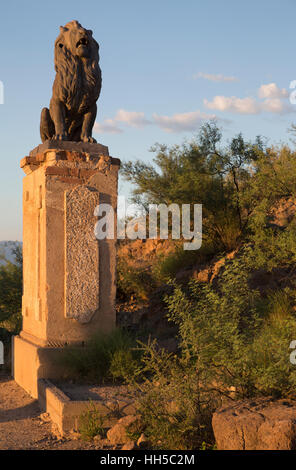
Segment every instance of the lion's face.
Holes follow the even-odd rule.
[[[73,21],[69,23],[64,27],[61,27],[61,32],[59,36],[56,41],[55,47],[57,57],[60,53],[64,54],[68,50],[74,56],[82,58],[93,58],[96,53],[98,49],[98,45],[92,36],[92,31],[83,28],[77,21]]]

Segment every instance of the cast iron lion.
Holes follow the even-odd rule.
[[[49,108],[43,108],[41,115],[40,131],[42,142],[49,139],[90,142],[97,142],[92,137],[92,129],[95,121],[97,110],[96,102],[99,97],[101,89],[101,70],[99,66],[99,45],[92,36],[92,31],[84,29],[78,21],[72,21],[60,28],[60,34],[55,42],[55,66],[56,74],[53,86],[53,91]]]

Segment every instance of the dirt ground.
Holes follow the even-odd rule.
[[[40,417],[42,413],[38,405],[37,401],[33,399],[19,386],[15,382],[10,376],[0,376],[0,450],[34,450],[38,449],[43,450],[91,450],[102,448],[98,445],[74,439],[57,437],[52,430],[52,426],[50,422],[46,422]]]

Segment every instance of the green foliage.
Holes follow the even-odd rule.
[[[282,268],[294,270],[296,259],[296,220],[294,217],[286,227],[277,227],[273,226],[269,223],[268,218],[264,216],[262,205],[254,215],[254,219],[252,221],[252,233],[249,239],[252,243],[254,255],[254,261],[253,266],[255,270],[263,266],[270,272],[277,268]]]
[[[265,153],[262,153],[255,163],[255,171],[252,180],[252,189],[249,194],[255,199],[259,197],[260,200],[268,201],[270,207],[278,199],[290,197],[296,195],[296,184],[294,176],[296,169],[296,162],[295,158],[296,154],[291,149],[285,146],[279,148],[277,147],[268,148]],[[262,197],[262,188],[264,188],[264,197]]]
[[[184,250],[183,245],[177,246],[175,251],[166,256],[159,256],[152,269],[151,275],[154,281],[154,284],[159,285],[164,283],[171,279],[174,279],[178,271],[190,268],[195,265],[205,263],[211,259],[215,253],[214,247],[209,244],[201,247],[200,250],[194,251]]]
[[[96,436],[100,436],[102,438],[106,437],[106,430],[104,427],[105,418],[101,414],[92,401],[90,401],[89,409],[82,414],[79,419],[79,431],[83,440],[88,441],[92,439]]]
[[[240,135],[233,139],[225,149],[218,149],[221,139],[221,133],[214,124],[209,123],[203,127],[196,140],[186,145],[169,148],[157,144],[154,165],[147,165],[141,162],[124,164],[123,175],[135,184],[134,198],[148,203],[203,203],[203,246],[194,262],[204,264],[214,255],[239,248],[235,258],[227,261],[212,285],[193,280],[184,288],[173,282],[174,293],[166,299],[170,320],[178,326],[180,345],[179,354],[172,355],[160,350],[154,343],[142,346],[144,352],[141,365],[134,369],[133,383],[139,390],[139,408],[153,447],[172,449],[213,448],[210,421],[211,412],[219,403],[222,396],[230,400],[263,395],[272,395],[276,397],[295,396],[296,368],[290,361],[290,342],[295,339],[296,325],[296,279],[295,275],[296,251],[296,217],[290,213],[280,223],[276,220],[281,212],[277,208],[293,201],[295,210],[296,184],[296,153],[287,148],[265,148],[259,138],[254,144],[246,143]],[[192,265],[195,255],[177,251],[164,258],[159,258],[151,273],[156,282],[167,282],[181,269]],[[259,292],[256,281],[261,277],[270,279],[270,289],[266,284]]]
[[[279,148],[268,148],[264,154],[263,152],[254,164],[254,171],[252,177],[249,182],[249,189],[245,192],[243,204],[251,208],[252,216],[249,224],[251,232],[251,239],[261,259],[265,257],[265,252],[269,253],[269,257],[272,265],[282,265],[287,262],[295,262],[296,245],[295,240],[296,222],[294,217],[290,220],[286,220],[283,227],[275,227],[275,221],[276,209],[280,204],[284,205],[286,201],[293,200],[296,196],[296,181],[294,176],[296,171],[296,153],[285,147]]]
[[[134,201],[140,202],[147,207],[151,203],[157,204],[164,203],[168,205],[172,203],[183,204],[203,203],[203,243],[216,244],[216,248],[222,250],[231,250],[235,248],[246,233],[251,209],[245,196],[247,191],[253,165],[264,151],[264,147],[259,137],[254,143],[245,142],[241,134],[231,140],[226,148],[221,147],[222,135],[215,122],[209,122],[201,127],[200,131],[196,138],[190,143],[169,148],[164,145],[156,144],[152,149],[156,154],[152,164],[147,164],[140,161],[124,163],[121,171],[125,179],[135,184],[134,194]]]
[[[139,393],[138,404],[138,411],[141,415],[141,421],[145,430],[145,434],[151,443],[154,449],[171,449],[180,450],[199,449],[206,440],[208,445],[213,445],[213,437],[211,427],[211,413],[214,408],[213,397],[204,393],[200,386],[197,369],[186,356],[180,357],[168,353],[164,350],[159,350],[156,341],[142,346],[144,352],[142,358],[142,366],[136,369],[132,383],[134,390],[138,389]]]
[[[213,410],[221,404],[221,398],[231,400],[266,395],[295,398],[296,368],[290,361],[290,342],[295,339],[296,325],[296,307],[295,280],[288,271],[290,286],[263,293],[251,287],[252,276],[258,272],[262,274],[279,267],[280,252],[272,264],[274,251],[285,245],[286,238],[284,230],[268,246],[268,240],[261,247],[250,244],[241,249],[236,257],[226,263],[215,284],[202,284],[193,279],[185,288],[173,283],[174,293],[166,298],[170,321],[178,325],[179,352],[176,356],[159,349],[156,343],[141,345],[144,351],[141,366],[135,369],[133,384],[139,391],[139,410],[146,428],[145,432],[154,448],[171,449],[203,449],[214,448],[211,427],[211,417]],[[284,267],[289,261],[292,269],[295,264],[290,258],[294,246],[291,237],[282,260]]]
[[[270,295],[265,306],[258,292],[249,288],[249,276],[259,261],[250,247],[244,250],[237,258],[229,262],[219,280],[218,288],[208,285],[201,285],[194,281],[190,283],[189,294],[184,293],[177,285],[173,296],[167,299],[171,319],[178,324],[181,338],[182,354],[188,356],[196,365],[205,387],[210,390],[215,388],[219,393],[230,396],[230,387],[235,387],[237,397],[251,397],[255,395],[267,395],[271,394],[285,396],[291,394],[295,388],[296,370],[289,360],[289,346],[296,333],[296,316],[292,306],[295,301],[294,291],[289,289]]]
[[[110,366],[109,370],[111,375],[115,380],[117,379],[121,380],[133,375],[134,372],[138,365],[138,361],[139,359],[134,350],[119,349],[114,352],[110,362]]]
[[[67,368],[70,377],[76,377],[80,379],[84,379],[96,383],[100,383],[117,380],[121,381],[129,374],[136,363],[137,357],[137,353],[133,348],[135,344],[131,336],[123,330],[119,329],[115,329],[109,334],[96,333],[85,347],[77,349],[73,348],[65,349],[64,354],[60,360]]]
[[[183,249],[183,244],[175,244],[175,250],[166,255],[164,254],[155,255],[151,266],[139,266],[135,263],[129,265],[129,260],[122,257],[118,257],[117,264],[117,299],[124,300],[134,297],[137,301],[147,300],[154,289],[168,282],[169,279],[175,278],[177,272],[185,268],[186,269],[198,264],[204,264],[210,260],[216,252],[214,245],[208,243],[202,246],[200,250],[194,251],[187,251]]]
[[[118,258],[117,263],[117,298],[124,300],[129,297],[134,296],[140,300],[146,300],[149,294],[155,286],[152,278],[150,273],[146,267],[137,267],[130,265],[125,259]]]
[[[12,333],[17,334],[21,328],[21,313],[22,291],[22,255],[21,248],[16,245],[14,249],[15,263],[5,260],[3,256],[0,257],[6,261],[4,265],[0,266],[0,324]]]
[[[175,250],[177,251],[166,256],[164,255],[160,256],[153,267],[153,275],[156,280],[160,283],[165,283],[170,279],[175,277],[178,271],[185,267],[187,268],[193,265],[195,256],[190,251],[186,251],[182,248]]]
[[[269,297],[269,304],[266,318],[262,327],[255,337],[251,352],[251,361],[253,365],[253,373],[255,377],[257,388],[263,393],[268,395],[283,396],[295,396],[296,374],[295,366],[290,363],[289,356],[291,351],[289,349],[290,342],[295,339],[296,325],[296,316],[292,304],[295,300],[295,292],[288,290],[276,292]]]
[[[135,421],[129,424],[126,428],[126,434],[128,438],[132,441],[137,442],[141,435],[145,430],[145,425],[138,419],[135,420]]]

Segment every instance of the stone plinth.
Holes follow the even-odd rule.
[[[94,228],[98,218],[93,214],[99,203],[108,203],[112,205],[116,215],[118,172],[120,161],[109,156],[108,148],[99,144],[48,141],[40,145],[21,161],[21,166],[26,174],[23,183],[23,263],[24,284],[22,310],[23,316],[23,329],[19,336],[14,339],[14,379],[34,396],[37,396],[37,379],[42,378],[56,378],[50,359],[54,355],[51,349],[83,345],[96,331],[109,332],[115,325],[115,302],[116,240],[97,240],[94,234]]]

